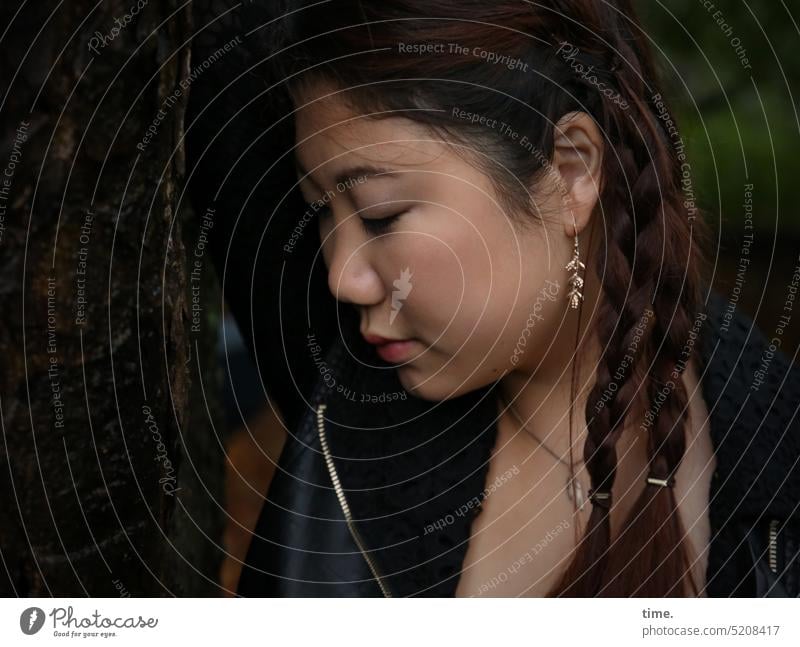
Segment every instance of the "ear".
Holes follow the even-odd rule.
[[[553,167],[557,176],[557,189],[564,203],[563,222],[566,234],[571,237],[575,235],[575,226],[579,233],[587,226],[599,196],[603,147],[603,138],[595,121],[586,112],[571,112],[563,116],[555,126]]]

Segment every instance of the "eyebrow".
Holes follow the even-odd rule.
[[[339,171],[334,178],[337,185],[342,184],[348,185],[344,192],[350,189],[349,184],[354,181],[358,181],[359,178],[372,178],[378,176],[382,178],[397,179],[396,171],[392,169],[366,164],[360,164],[355,166],[347,167]],[[310,173],[306,171],[295,157],[295,167],[301,178],[310,180],[315,187],[322,192],[322,190]]]

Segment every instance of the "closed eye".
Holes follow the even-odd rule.
[[[407,211],[404,211],[393,215],[380,218],[371,217],[373,218],[360,217],[364,229],[368,234],[375,235],[380,235],[386,233],[392,226]],[[310,203],[306,203],[306,209],[307,213],[312,213],[321,219],[329,217],[331,213],[330,207],[326,205],[314,209]]]
[[[387,232],[400,217],[404,215],[405,212],[401,212],[394,215],[381,218],[361,218],[364,229],[370,234],[375,235],[379,235]]]

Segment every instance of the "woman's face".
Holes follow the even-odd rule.
[[[572,255],[572,239],[564,235],[564,226],[559,218],[543,222],[537,214],[524,214],[531,226],[518,227],[504,210],[488,176],[465,156],[460,156],[421,125],[402,117],[373,119],[354,113],[338,95],[318,99],[334,90],[318,85],[313,93],[307,88],[299,98],[296,119],[296,158],[301,190],[307,203],[322,200],[327,208],[318,209],[320,235],[330,290],[338,300],[351,304],[360,312],[361,333],[404,342],[375,347],[384,360],[396,365],[400,382],[409,393],[431,401],[451,398],[494,382],[510,371],[534,372],[549,353],[564,351],[551,347],[567,311],[568,274],[564,268]],[[561,208],[557,192],[547,191],[553,197],[536,205],[549,214]]]

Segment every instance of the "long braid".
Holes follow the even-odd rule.
[[[680,205],[680,167],[649,102],[641,99],[657,94],[655,86],[645,87],[641,79],[654,79],[653,70],[635,70],[619,73],[619,87],[629,101],[631,114],[613,119],[614,141],[622,142],[617,166],[605,165],[606,183],[602,202],[608,213],[606,254],[597,258],[596,269],[602,280],[602,295],[598,309],[597,333],[604,350],[597,369],[597,379],[586,404],[588,434],[584,452],[593,490],[610,491],[616,468],[616,446],[644,374],[633,369],[643,364],[648,368],[645,380],[649,408],[640,430],[647,435],[649,476],[672,484],[684,453],[687,394],[680,376],[692,354],[687,345],[699,301],[693,264],[703,265],[697,237],[693,237],[693,225]],[[690,561],[672,487],[648,483],[628,514],[618,538],[611,544],[608,501],[594,503],[584,541],[551,595],[660,596],[688,594],[684,582]],[[627,61],[641,61],[626,40],[619,38],[616,45]],[[631,348],[631,337],[644,319],[652,320],[637,348]],[[694,595],[698,592],[692,577],[688,577]],[[623,384],[614,384],[614,371]],[[629,353],[627,363],[620,358]]]
[[[553,594],[572,596],[594,595],[599,588],[610,554],[610,528],[609,509],[612,502],[610,495],[616,473],[617,459],[616,446],[637,397],[641,398],[641,376],[632,370],[640,361],[645,344],[633,342],[635,337],[643,335],[636,328],[651,319],[650,293],[646,285],[637,285],[633,262],[638,249],[628,243],[637,238],[636,226],[627,207],[617,208],[610,200],[605,203],[612,215],[606,222],[606,254],[597,258],[596,271],[602,278],[603,295],[598,304],[596,332],[602,349],[602,355],[596,370],[596,381],[588,397],[586,406],[587,436],[584,447],[584,461],[591,480],[593,504],[583,543]],[[634,165],[630,151],[621,151],[620,166],[626,169]],[[646,174],[640,174],[637,184],[647,183]],[[634,172],[620,170],[620,175],[631,176]],[[636,189],[635,185],[631,193],[635,205]],[[624,186],[622,178],[617,184]]]
[[[668,487],[649,482],[633,506],[614,547],[608,564],[609,580],[602,588],[602,594],[614,596],[633,593],[637,595],[680,596],[688,593],[687,583],[696,595],[697,588],[688,571],[689,552],[683,540],[685,534],[678,511],[672,485],[685,451],[688,396],[681,376],[692,355],[690,334],[698,304],[694,286],[687,283],[686,276],[692,276],[692,226],[678,205],[666,196],[676,196],[674,165],[666,154],[656,154],[653,163],[659,165],[659,177],[665,178],[668,186],[662,187],[664,220],[673,224],[670,234],[675,242],[658,260],[658,267],[644,267],[637,274],[645,278],[653,300],[654,323],[650,343],[652,357],[647,386],[650,407],[640,427],[641,433],[646,433],[650,472],[644,476],[671,483]],[[641,234],[643,249],[663,249],[664,231],[659,221]],[[637,579],[643,583],[632,592],[629,584]],[[685,258],[675,252],[681,249],[689,253]]]

